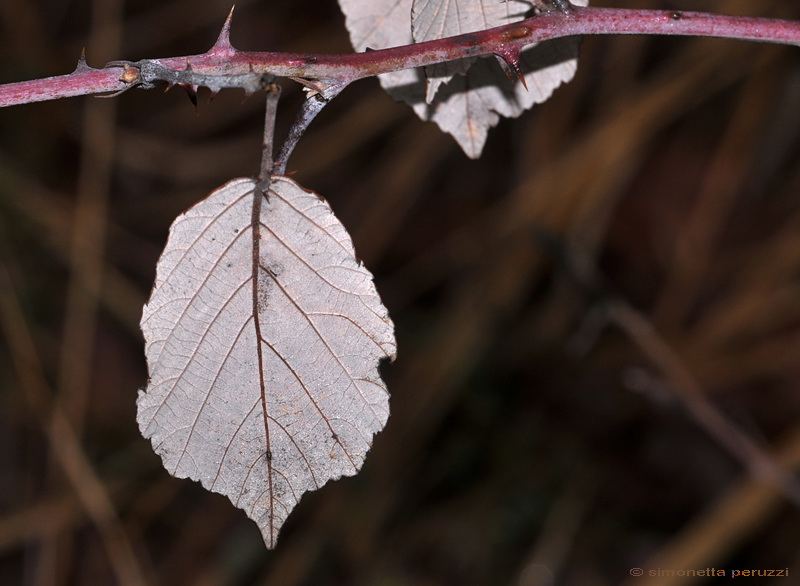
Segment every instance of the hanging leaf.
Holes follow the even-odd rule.
[[[388,393],[378,373],[379,360],[396,355],[393,325],[375,290],[371,275],[355,257],[350,237],[324,200],[285,177],[273,177],[266,197],[253,179],[234,179],[180,216],[172,226],[167,244],[159,262],[155,286],[142,318],[150,380],[137,401],[139,427],[171,475],[199,480],[206,489],[223,494],[257,523],[268,547],[274,547],[279,529],[302,495],[340,477],[357,473],[374,436],[388,419]]]
[[[479,59],[460,75],[471,62],[460,61],[429,68],[427,74],[421,70],[404,70],[379,76],[381,84],[393,98],[409,104],[421,119],[435,122],[442,130],[451,134],[469,157],[479,158],[490,129],[498,123],[500,116],[516,117],[535,104],[547,100],[558,86],[572,79],[577,67],[578,39],[564,38],[528,47],[520,54],[520,66],[525,82],[511,82],[495,58]],[[484,28],[481,22],[497,26],[521,20],[529,15],[532,3],[519,0],[501,1],[467,0],[339,0],[354,49],[359,51],[384,48],[447,36],[456,32],[464,33]],[[589,0],[574,0],[573,4],[585,6]]]

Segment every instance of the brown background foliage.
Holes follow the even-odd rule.
[[[306,496],[287,523],[276,551],[266,552],[255,526],[223,498],[167,474],[135,426],[135,397],[147,378],[138,320],[169,225],[178,213],[231,178],[257,172],[264,101],[229,90],[209,103],[202,93],[198,117],[182,92],[132,91],[113,100],[79,98],[0,110],[0,583],[62,586],[124,583],[222,585],[360,584],[525,585],[690,584],[685,577],[630,579],[631,567],[660,568],[663,573],[702,569],[800,569],[800,512],[751,473],[727,445],[734,428],[790,467],[800,460],[800,59],[797,48],[703,39],[615,37],[584,39],[577,78],[523,118],[499,124],[479,161],[466,160],[451,139],[388,98],[373,79],[357,83],[335,100],[312,126],[289,165],[300,182],[324,195],[350,231],[397,325],[400,358],[382,369],[392,393],[393,414],[361,473]],[[211,45],[229,8],[228,0],[78,0],[70,2],[3,0],[0,24],[0,81],[7,82],[69,72],[85,44],[89,63],[200,53]],[[243,1],[237,4],[232,43],[242,49],[323,52],[349,51],[342,17],[333,0]],[[800,19],[800,3],[774,0],[620,0],[602,5],[690,9]],[[690,393],[699,394],[733,425],[719,431],[698,422]],[[301,98],[295,84],[285,81],[278,130],[285,131]]]

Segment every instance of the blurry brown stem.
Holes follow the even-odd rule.
[[[83,450],[73,427],[63,410],[53,399],[33,340],[16,298],[10,277],[4,265],[0,264],[0,329],[3,333],[16,369],[20,388],[31,411],[39,420],[52,450],[85,510],[100,534],[119,584],[126,586],[145,586],[147,582],[106,488],[97,476]]]
[[[680,357],[659,334],[649,319],[623,299],[606,291],[602,279],[595,264],[585,255],[563,243],[547,233],[537,233],[536,237],[540,244],[551,250],[567,269],[570,276],[586,290],[599,297],[598,306],[603,309],[605,318],[620,328],[658,369],[670,384],[665,386],[685,407],[689,413],[701,427],[733,456],[742,463],[752,476],[770,484],[800,509],[800,482],[768,453],[722,413],[706,397],[705,391]],[[589,314],[592,320],[597,320],[597,314]],[[596,333],[596,323],[590,328]]]
[[[701,386],[679,357],[659,335],[650,321],[642,314],[623,301],[613,299],[606,307],[609,319],[629,336],[671,383],[669,387],[685,406],[690,414],[700,426],[723,446],[747,468],[751,476],[773,486],[798,507],[800,507],[800,484],[796,478],[776,461],[773,457],[743,432],[708,400]]]

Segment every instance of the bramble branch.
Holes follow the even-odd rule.
[[[386,49],[349,54],[306,54],[239,51],[230,44],[230,14],[218,39],[207,53],[192,56],[112,62],[100,69],[89,67],[82,56],[75,71],[70,74],[31,81],[0,85],[0,107],[88,94],[116,94],[133,87],[150,88],[161,82],[185,86],[192,91],[202,85],[214,91],[235,87],[251,92],[266,86],[272,77],[287,77],[300,82],[328,99],[354,80],[394,71],[430,65],[471,56],[496,55],[519,77],[519,54],[523,48],[535,43],[562,37],[588,35],[637,34],[712,37],[800,45],[800,22],[772,19],[721,15],[673,10],[646,10],[580,7],[560,2],[560,8],[509,25],[448,38]]]

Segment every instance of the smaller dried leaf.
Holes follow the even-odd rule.
[[[511,82],[496,59],[490,58],[454,62],[430,67],[424,72],[417,70],[404,70],[379,76],[381,84],[393,98],[408,103],[422,120],[435,122],[442,130],[451,134],[469,157],[476,158],[480,156],[490,129],[498,123],[500,116],[516,117],[535,104],[547,100],[558,86],[572,79],[577,68],[578,39],[563,38],[527,47],[520,55],[520,68],[524,81]],[[469,0],[339,0],[354,49],[358,51],[391,47],[448,35],[457,30],[463,32],[478,30],[481,20],[496,26],[522,20],[532,5],[521,0],[499,1]],[[573,0],[573,4],[585,6],[589,0]]]

